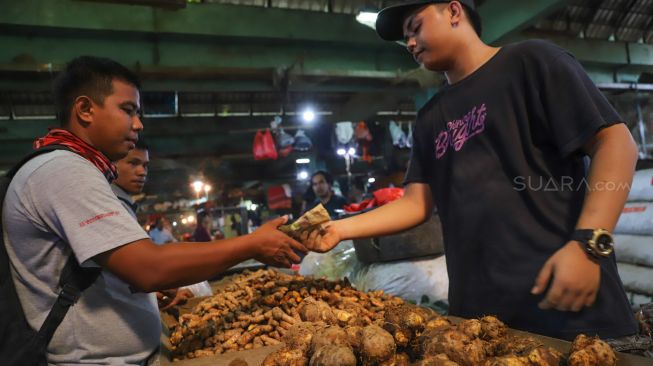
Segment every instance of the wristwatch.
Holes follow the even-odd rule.
[[[613,253],[614,245],[614,240],[611,234],[606,229],[576,229],[571,236],[571,240],[577,241],[583,244],[587,253],[598,259],[602,259],[608,257]]]

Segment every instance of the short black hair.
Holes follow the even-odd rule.
[[[111,59],[91,56],[80,56],[70,61],[55,79],[53,90],[56,113],[61,125],[66,126],[71,118],[70,111],[76,98],[82,95],[88,96],[96,103],[102,105],[105,98],[113,93],[113,80],[120,80],[140,89],[140,83],[136,75],[124,66]]]
[[[149,150],[149,147],[145,140],[142,136],[139,136],[139,137],[135,145],[135,149],[140,150]]]
[[[482,20],[478,12],[469,8],[467,5],[461,4],[470,22],[478,37],[481,38],[482,34]]]
[[[333,184],[333,178],[331,174],[323,170],[318,170],[311,175],[311,185],[314,177],[318,175],[322,175],[329,185],[332,186]]]

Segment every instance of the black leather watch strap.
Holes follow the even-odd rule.
[[[585,244],[592,238],[594,231],[594,229],[577,229],[572,233],[571,240],[579,241],[580,242]]]

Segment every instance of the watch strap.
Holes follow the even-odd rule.
[[[572,233],[571,240],[578,241],[584,244],[588,244],[587,243],[593,236],[595,230],[593,229],[577,229]]]

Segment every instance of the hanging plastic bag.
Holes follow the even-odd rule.
[[[278,156],[274,140],[271,133],[269,129],[263,131],[257,131],[257,132],[254,138],[253,149],[254,160],[265,160],[269,159],[276,160]]]
[[[393,141],[393,145],[399,148],[403,148],[407,147],[407,139],[406,135],[400,125],[393,121],[389,121],[389,130]]]
[[[303,130],[299,129],[294,137],[295,141],[293,146],[295,150],[300,151],[309,151],[312,147],[312,143],[310,139],[308,137]]]
[[[352,122],[337,122],[336,125],[335,132],[337,140],[340,145],[345,145],[349,143],[352,139],[354,134],[354,130]]]
[[[283,149],[289,146],[293,145],[293,144],[295,140],[292,135],[289,134],[285,132],[283,128],[279,128],[277,135],[276,133],[276,138],[277,146],[279,149]]]
[[[263,142],[263,131],[257,131],[257,132],[254,138],[253,145],[253,155],[255,160],[264,160],[266,159],[266,155],[265,148]]]

